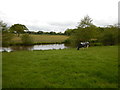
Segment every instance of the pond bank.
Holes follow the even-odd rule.
[[[66,40],[70,37],[63,35],[29,35],[31,36],[33,40],[31,44],[27,44],[30,45],[35,45],[38,44],[36,45],[41,44],[60,44],[65,43],[65,39]],[[14,46],[19,45],[17,46],[22,45],[26,45],[24,44],[23,43],[21,39],[21,35],[20,37],[17,37],[17,36],[13,34],[14,36],[14,38],[10,41],[6,43],[4,43],[6,44],[2,46]]]
[[[42,45],[42,44],[64,44],[65,42],[36,42],[36,43],[31,43],[31,44],[23,44],[23,43],[11,43],[7,45],[7,46],[32,46],[32,45]],[[4,47],[4,45],[3,46]],[[5,46],[6,46],[6,45]]]

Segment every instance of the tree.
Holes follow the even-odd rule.
[[[63,33],[66,35],[70,36],[74,31],[74,29],[68,29]]]
[[[24,31],[29,29],[24,25],[20,24],[15,24],[11,26],[10,29],[11,32],[17,33],[17,34],[19,38],[20,34],[26,32]]]
[[[93,38],[95,38],[97,32],[96,31],[96,26],[92,24],[92,20],[88,15],[84,17],[81,21],[77,27],[77,29],[74,29],[74,33],[72,33],[72,35],[70,37],[71,41],[71,45],[74,46],[78,45],[80,42],[85,42],[91,40]]]
[[[2,21],[0,21],[0,41],[2,42],[2,46],[8,46],[10,43],[14,35],[13,35],[8,31],[9,27],[8,28],[7,24]],[[1,36],[2,34],[2,38]]]
[[[92,21],[93,21],[87,14],[81,21],[77,27],[80,28],[82,28],[94,26],[96,25],[93,25]]]
[[[45,32],[41,31],[38,31],[37,34],[43,34]]]
[[[51,31],[49,34],[52,35],[56,35],[56,32]]]
[[[3,31],[7,31],[9,27],[8,28],[7,24],[2,21],[0,21],[0,31],[5,32]]]

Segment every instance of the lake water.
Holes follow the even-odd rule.
[[[40,45],[26,46],[16,46],[4,47],[0,47],[0,52],[4,51],[9,52],[14,51],[27,50],[47,50],[58,49],[62,49],[69,48],[63,44],[48,44],[46,45]]]

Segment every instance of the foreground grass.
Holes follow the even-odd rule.
[[[3,88],[61,88],[110,88],[116,88],[117,86],[117,80],[118,76],[117,71],[118,71],[117,52],[117,46],[103,46],[99,47],[91,47],[87,49],[83,49],[78,51],[75,49],[54,50],[40,51],[23,51],[7,53],[3,53]]]
[[[69,36],[61,35],[31,35],[33,34],[29,35],[33,38],[33,43],[61,43],[65,41],[68,37]],[[14,44],[18,43],[21,43],[21,38],[19,37],[16,36],[18,35],[14,35],[14,37],[12,41],[12,43],[16,43]]]

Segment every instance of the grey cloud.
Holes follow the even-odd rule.
[[[40,31],[44,30],[48,30],[48,29],[44,27],[37,26],[25,25],[27,26],[29,30],[34,30],[39,31],[42,30]]]
[[[55,29],[48,26],[34,26],[36,25],[32,26],[28,25],[27,26],[31,32],[31,30],[34,31],[41,31],[48,32],[52,31],[56,31],[58,30],[53,30]]]
[[[64,27],[69,26],[75,26],[77,24],[74,22],[52,22],[48,23],[49,25],[56,26],[60,26]]]
[[[57,27],[53,25],[52,27],[52,25],[48,26],[34,26],[36,25],[32,26],[26,25],[29,29],[30,30],[34,31],[32,30],[37,31],[41,31],[48,32],[52,31],[57,32],[63,32],[68,28],[73,28],[69,26],[57,26]]]
[[[94,21],[95,25],[100,26],[112,25],[117,24],[118,20],[116,19],[110,21],[102,20],[96,20]]]
[[[38,25],[40,26],[36,25],[27,25],[27,26],[30,30],[43,31],[47,32],[51,31],[58,32],[64,32],[66,29],[71,28],[75,28],[76,27],[76,23],[72,22],[62,22],[64,23],[58,22],[49,22],[49,24],[48,22],[46,26],[44,26]]]

